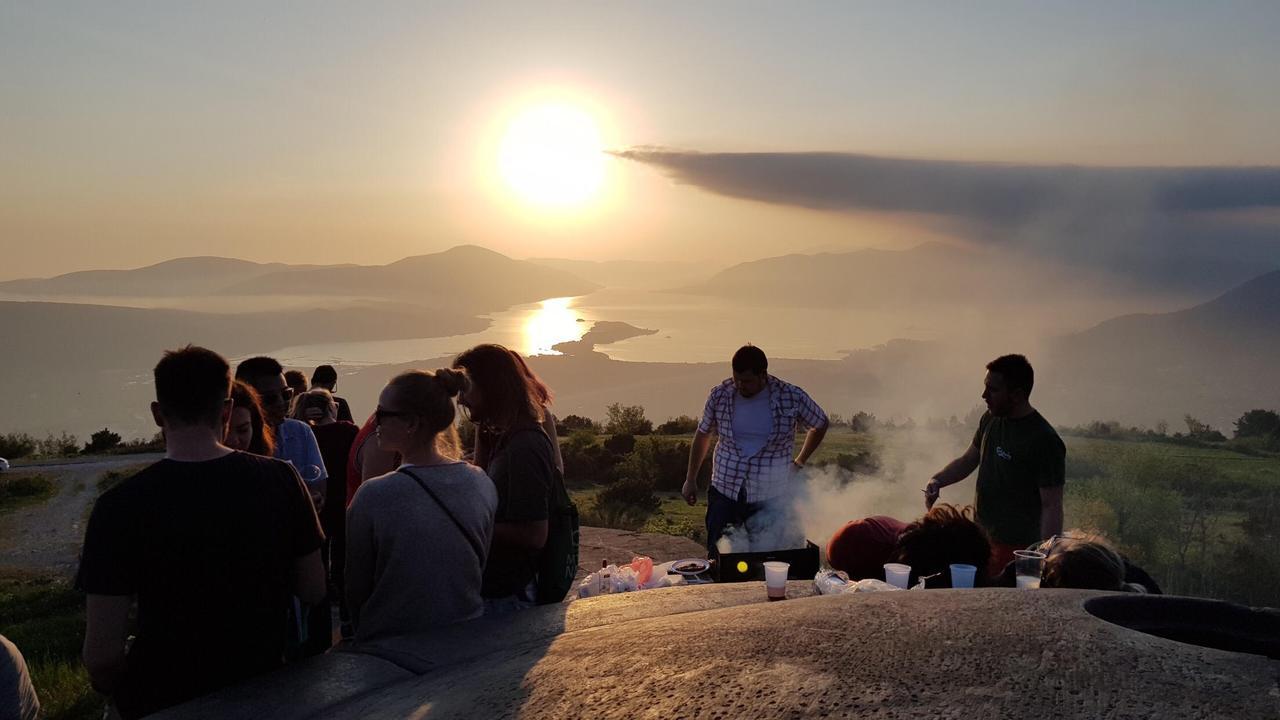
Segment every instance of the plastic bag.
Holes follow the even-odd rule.
[[[649,582],[653,574],[654,564],[652,559],[647,556],[636,556],[631,560],[630,567],[637,573],[638,584],[642,586]]]
[[[842,571],[830,570],[821,570],[815,576],[815,584],[819,594],[825,595],[840,594],[846,591],[850,582],[847,574]]]
[[[868,578],[849,584],[844,592],[870,592],[893,591],[900,591],[903,589],[892,585],[882,580],[872,578]]]

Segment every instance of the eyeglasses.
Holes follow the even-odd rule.
[[[416,413],[400,411],[393,411],[378,407],[375,411],[374,416],[375,420],[375,424],[381,424],[384,419],[392,417],[411,417],[416,416]]]

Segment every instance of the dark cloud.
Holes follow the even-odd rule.
[[[1240,223],[1228,211],[1280,207],[1280,167],[1099,167],[960,162],[893,158],[841,153],[703,153],[662,148],[640,147],[614,153],[619,157],[657,167],[677,181],[711,192],[749,200],[833,211],[873,211],[929,214],[952,222],[969,239],[1087,265],[1101,265],[1157,281],[1196,282],[1197,270],[1212,269],[1209,284],[1228,279],[1280,260],[1280,226]]]

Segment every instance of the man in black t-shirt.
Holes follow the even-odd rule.
[[[123,718],[140,717],[276,668],[282,664],[286,613],[293,595],[310,604],[325,596],[324,571],[318,552],[323,538],[313,506],[297,472],[284,462],[230,450],[220,443],[230,410],[230,369],[225,360],[207,349],[190,347],[166,353],[155,369],[156,400],[151,412],[166,438],[166,457],[100,496],[87,527],[77,584],[88,595],[84,660],[94,687],[112,698]],[[129,609],[137,601],[135,641],[125,654]]]
[[[1023,355],[1005,355],[989,363],[982,396],[988,407],[967,451],[932,477],[925,489],[927,508],[937,501],[941,488],[962,481],[977,468],[978,474],[975,498],[976,520],[992,537],[992,557],[988,573],[996,576],[1012,558],[1014,551],[1063,532],[1063,489],[1065,481],[1065,446],[1053,427],[1029,402],[1035,376],[1030,364]]]

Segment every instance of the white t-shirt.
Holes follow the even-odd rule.
[[[773,421],[771,409],[769,388],[766,388],[749,399],[738,393],[734,393],[733,440],[740,450],[744,458],[749,458],[763,450],[773,429]]]

